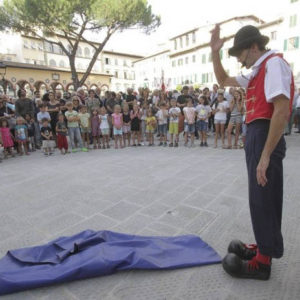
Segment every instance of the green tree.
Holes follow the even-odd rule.
[[[82,86],[89,75],[95,63],[97,58],[110,38],[115,32],[133,28],[138,29],[143,29],[147,34],[160,25],[160,17],[153,14],[151,7],[146,0],[37,0],[5,0],[3,7],[0,7],[0,29],[9,28],[17,32],[31,35],[37,37],[46,42],[59,46],[64,54],[68,57],[72,76],[72,80],[75,88]],[[80,42],[84,42],[90,45],[95,50],[85,73],[80,79],[76,70],[75,61],[76,54]],[[101,38],[100,44],[94,44],[90,37],[92,33],[97,33]]]

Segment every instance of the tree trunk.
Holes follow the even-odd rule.
[[[70,65],[71,73],[72,76],[71,79],[73,83],[74,88],[75,92],[80,86],[79,80],[75,65],[75,55],[70,55],[69,57],[68,55]]]

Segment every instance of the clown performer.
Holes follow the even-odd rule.
[[[234,239],[229,245],[228,253],[223,260],[223,269],[233,277],[266,280],[270,278],[272,258],[281,258],[284,252],[283,239],[281,230],[283,195],[283,167],[282,162],[285,156],[286,144],[283,135],[284,129],[292,108],[292,101],[294,94],[294,83],[291,69],[281,54],[266,48],[269,38],[261,34],[257,28],[250,25],[242,27],[235,35],[233,47],[229,49],[229,55],[236,57],[241,64],[248,69],[252,68],[252,72],[246,76],[229,77],[221,63],[219,52],[226,40],[220,38],[220,26],[216,25],[211,34],[211,46],[214,71],[218,82],[221,86],[242,87],[246,89],[246,117],[247,131],[245,147],[246,160],[248,175],[249,202],[252,225],[256,243],[250,245]]]

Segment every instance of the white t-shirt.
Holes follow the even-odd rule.
[[[181,112],[179,107],[171,107],[169,110],[170,122],[174,123],[178,123],[179,119],[178,117],[180,113]],[[170,114],[173,114],[177,116],[175,117],[174,117]]]
[[[165,110],[165,115],[164,115],[162,110],[159,110],[156,114],[156,116],[158,120],[158,125],[168,124],[167,123],[167,119],[168,117],[167,110]]]
[[[100,125],[100,129],[109,129],[108,116],[107,114],[103,115],[99,115],[99,117],[101,121]]]
[[[290,100],[291,71],[289,65],[280,57],[276,56],[268,60],[266,64],[266,72],[264,84],[264,88],[266,99],[268,103],[272,103],[274,97],[283,94]],[[252,78],[257,74],[263,61],[269,56],[277,52],[272,50],[267,52],[258,59],[252,68],[252,72],[245,76],[237,76],[236,79],[240,86],[247,88],[250,80]]]
[[[194,107],[185,107],[184,106],[183,111],[187,117],[187,119],[185,118],[184,122],[189,123],[194,123],[195,115],[195,111],[196,111]]]
[[[205,121],[208,122],[208,116],[210,112],[211,114],[211,110],[212,111],[210,106],[208,105],[206,105],[200,104],[196,106],[196,110],[197,116],[198,119],[202,119],[205,118]]]
[[[224,101],[217,103],[213,105],[213,109],[219,109],[219,111],[215,113],[214,118],[216,120],[226,121],[227,117],[227,108],[229,107],[227,101]]]

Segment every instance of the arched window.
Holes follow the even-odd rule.
[[[90,57],[90,49],[87,47],[84,48],[84,53],[85,57]]]
[[[57,67],[56,66],[56,61],[54,59],[50,59],[49,64],[51,66]]]
[[[82,50],[80,46],[78,46],[76,55],[78,56],[82,56]]]
[[[60,60],[59,65],[59,67],[65,68],[65,64],[64,60]]]

